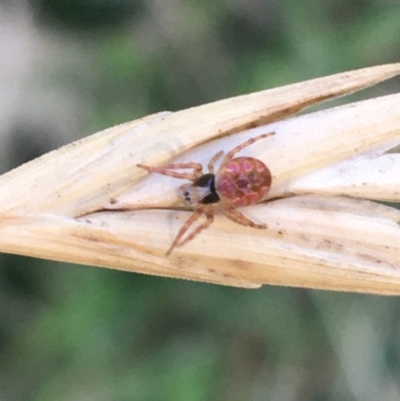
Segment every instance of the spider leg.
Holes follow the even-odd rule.
[[[224,151],[220,151],[216,153],[209,162],[208,165],[208,167],[209,173],[214,174],[214,165],[217,160],[222,156],[223,152]]]
[[[228,211],[227,209],[223,208],[222,207],[222,211],[225,216],[226,217],[232,221],[238,224],[243,225],[243,222],[236,216]]]
[[[147,170],[148,172],[152,172],[180,179],[185,179],[193,181],[202,175],[202,166],[200,163],[191,162],[187,163],[168,164],[161,167],[153,167],[141,164],[137,164],[137,167]],[[174,171],[176,169],[191,169],[194,171],[191,173],[187,172],[185,173],[181,173]]]
[[[275,132],[268,132],[270,133],[265,133],[249,139],[243,143],[237,146],[227,153],[222,163],[223,166],[225,164],[235,156],[235,154],[247,147],[260,140],[270,136],[275,135]]]
[[[180,247],[196,237],[199,233],[210,226],[214,220],[212,209],[206,207],[202,207],[197,209],[181,228],[166,254],[168,256],[172,251],[176,247]],[[206,216],[207,220],[196,228],[196,229],[180,242],[181,238],[193,223],[200,217],[203,212]]]
[[[222,210],[225,216],[236,223],[246,226],[249,226],[253,228],[261,229],[265,229],[267,228],[267,224],[257,224],[245,216],[235,208],[232,206],[227,205],[222,208]]]

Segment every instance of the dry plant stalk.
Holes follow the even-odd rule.
[[[254,288],[270,284],[386,294],[400,294],[400,211],[365,199],[400,202],[399,178],[400,158],[398,154],[388,152],[400,143],[400,95],[387,96],[283,120],[307,106],[369,86],[400,73],[400,63],[358,70],[232,98],[173,113],[160,113],[108,129],[45,155],[0,177],[0,251],[43,258],[241,287]],[[211,227],[182,248],[176,250],[167,258],[164,253],[190,212],[179,207],[176,189],[183,181],[146,172],[136,167],[137,163],[159,166],[169,162],[208,162],[210,156],[220,150],[228,151],[247,138],[274,130],[277,135],[244,150],[244,154],[262,160],[272,172],[273,182],[267,202],[243,210],[252,220],[269,225],[266,231],[237,225],[218,214]]]

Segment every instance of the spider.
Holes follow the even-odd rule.
[[[260,160],[250,157],[234,157],[238,152],[260,140],[276,134],[272,131],[252,138],[237,146],[227,153],[216,173],[214,171],[214,163],[225,153],[221,150],[213,156],[208,164],[208,173],[202,173],[202,164],[194,162],[173,164],[168,164],[161,167],[153,167],[141,164],[136,165],[148,171],[180,179],[186,179],[192,182],[181,185],[179,193],[185,205],[194,208],[193,214],[183,225],[166,253],[167,257],[175,247],[180,247],[196,237],[201,231],[208,228],[214,220],[213,205],[218,204],[225,216],[236,223],[260,229],[268,228],[265,224],[256,224],[235,208],[254,204],[263,199],[270,189],[272,178],[268,167]],[[189,228],[202,214],[206,215],[206,220],[183,239],[181,239]],[[192,169],[192,172],[178,172],[173,170]]]

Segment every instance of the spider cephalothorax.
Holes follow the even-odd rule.
[[[183,184],[180,188],[179,192],[185,204],[189,206],[195,206],[198,204],[204,205],[218,203],[220,199],[215,187],[215,174],[208,173],[200,176],[191,183]]]
[[[208,173],[202,174],[202,164],[193,162],[177,164],[171,164],[160,167],[152,167],[140,164],[137,166],[148,171],[191,181],[181,186],[179,190],[180,195],[185,205],[193,207],[195,211],[181,228],[167,252],[168,256],[175,247],[182,246],[211,225],[214,219],[213,204],[219,204],[224,215],[236,223],[256,228],[266,228],[266,224],[256,224],[236,209],[237,207],[250,205],[261,201],[270,189],[272,179],[270,171],[262,161],[249,157],[242,157],[234,158],[235,154],[257,141],[275,134],[272,132],[254,137],[237,146],[226,154],[217,172],[214,174],[214,163],[222,156],[223,152],[218,152],[208,163]],[[189,228],[204,212],[208,219],[181,241],[181,238]],[[181,169],[192,169],[193,173],[182,173],[175,171]]]

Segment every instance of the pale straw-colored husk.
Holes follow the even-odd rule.
[[[400,202],[400,155],[389,151],[400,144],[400,94],[381,97],[287,119],[309,105],[358,90],[399,74],[400,63],[358,70],[228,99],[173,113],[160,113],[108,129],[45,155],[0,177],[0,251],[43,258],[249,288],[270,284],[383,294],[400,294],[400,211],[369,200]],[[268,165],[273,175],[273,184],[266,202],[240,209],[254,222],[268,224],[268,230],[258,230],[236,224],[216,212],[214,225],[166,258],[165,253],[174,237],[191,212],[182,208],[176,191],[183,181],[147,172],[136,167],[137,162],[159,167],[165,163],[195,161],[205,164],[219,150],[228,151],[250,137],[271,130],[276,134],[245,149],[241,154],[258,158]]]

